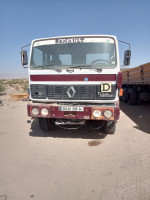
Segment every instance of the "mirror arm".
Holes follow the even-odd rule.
[[[126,41],[118,40],[119,42],[129,45],[129,51],[130,49],[130,45],[131,47],[130,43],[124,42]]]
[[[24,48],[31,45],[32,44],[29,44],[21,47],[21,52],[23,49]]]

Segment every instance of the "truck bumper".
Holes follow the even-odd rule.
[[[94,105],[84,105],[76,106],[52,104],[47,104],[31,103],[27,105],[27,108],[28,116],[33,117],[53,118],[70,119],[75,119],[94,120],[103,120],[110,121],[108,120],[114,121],[118,120],[120,115],[120,111],[119,102],[114,106],[110,106]],[[67,107],[76,108],[72,110],[74,110],[78,107],[82,107],[82,111],[61,111],[63,110],[62,107]],[[93,112],[96,110],[99,110],[101,114],[100,116],[95,117]],[[106,116],[106,113],[110,115],[110,113],[112,113],[110,117]]]

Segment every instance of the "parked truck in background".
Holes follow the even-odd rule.
[[[122,99],[124,102],[128,102],[128,104],[132,105],[136,105],[141,103],[141,101],[149,101],[150,99],[150,63],[146,63],[137,67],[126,70],[122,72],[123,82],[123,86],[122,84],[123,90],[123,94]]]
[[[57,125],[64,128],[77,128],[88,123],[95,128],[103,126],[106,134],[114,134],[116,127],[116,122],[119,118],[120,113],[119,100],[119,91],[122,86],[122,75],[120,71],[120,66],[118,45],[118,41],[115,36],[103,35],[81,35],[79,36],[74,36],[56,37],[43,39],[39,39],[32,41],[30,53],[30,57],[28,70],[29,76],[29,97],[32,102],[27,105],[28,116],[39,118],[39,122],[40,128],[44,131],[50,131]],[[28,64],[27,51],[22,48],[21,55],[22,65],[25,66]],[[127,65],[130,63],[131,50],[126,50],[124,56],[124,64]]]

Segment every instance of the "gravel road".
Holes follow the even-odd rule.
[[[121,102],[121,117],[117,124],[117,130],[115,134],[106,136],[94,131],[90,132],[87,127],[72,131],[64,130],[57,128],[51,133],[47,134],[43,134],[40,130],[36,119],[32,120],[27,116],[26,109],[27,102],[16,101],[8,101],[8,99],[1,97],[3,104],[0,108],[0,200],[26,200],[30,199],[41,200],[127,200],[150,200],[150,122],[149,118],[150,104],[146,104],[141,106],[130,106]]]

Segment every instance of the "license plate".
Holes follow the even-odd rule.
[[[70,107],[67,106],[63,107],[59,107],[59,110],[62,111],[76,111],[83,112],[84,110],[84,108],[82,107]]]

